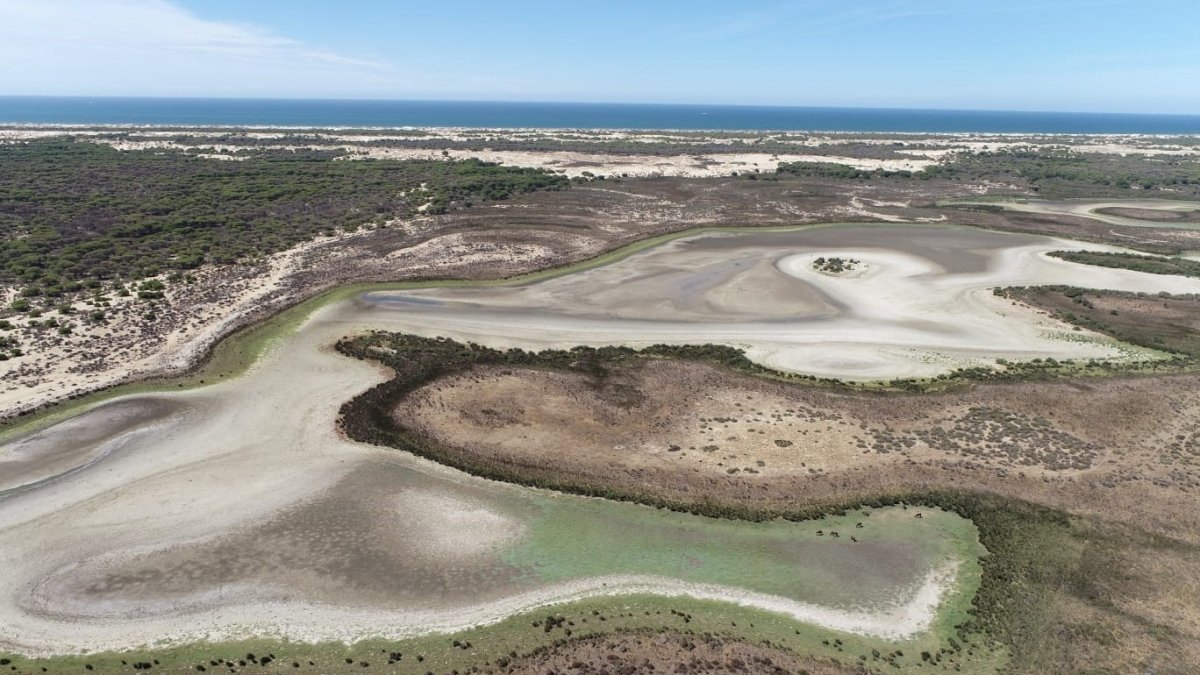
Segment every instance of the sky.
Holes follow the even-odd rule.
[[[680,103],[1117,112],[1200,114],[1200,0],[760,0],[753,2],[694,0],[425,0],[0,0],[0,95],[160,96]]]

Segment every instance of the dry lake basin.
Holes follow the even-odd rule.
[[[953,514],[927,510],[921,520],[895,507],[807,522],[718,520],[483,480],[394,450],[350,442],[333,424],[340,405],[389,375],[376,365],[343,357],[331,348],[340,337],[373,329],[527,348],[617,344],[719,343],[742,347],[752,359],[779,369],[858,380],[931,376],[959,367],[1043,357],[1113,359],[1151,356],[992,295],[997,286],[1060,284],[1151,293],[1200,293],[1200,280],[1073,264],[1044,254],[1061,249],[1117,250],[1100,245],[952,226],[822,225],[783,231],[715,232],[682,237],[602,266],[528,285],[373,290],[319,307],[294,330],[283,331],[247,373],[199,388],[118,398],[0,446],[0,617],[5,648],[38,655],[262,635],[311,641],[411,635],[493,622],[526,609],[598,595],[645,593],[726,601],[839,631],[900,642],[928,630],[948,608],[963,608],[978,579],[981,550],[973,524]],[[822,256],[856,261],[852,269],[834,274],[813,266]],[[857,538],[818,536],[816,530],[852,532]]]

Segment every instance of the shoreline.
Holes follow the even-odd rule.
[[[292,602],[255,603],[257,618],[247,619],[242,604],[148,619],[156,626],[153,633],[100,642],[77,643],[67,650],[40,645],[8,643],[0,637],[0,644],[31,659],[112,651],[131,651],[152,643],[158,648],[259,639],[278,639],[314,645],[333,640],[349,645],[369,640],[394,640],[454,634],[470,629],[488,628],[509,619],[543,609],[628,596],[650,596],[660,601],[682,598],[702,602],[714,602],[777,615],[811,627],[891,642],[906,642],[930,631],[943,606],[962,595],[961,561],[950,560],[921,576],[908,597],[895,598],[876,608],[836,608],[722,585],[688,582],[666,577],[639,575],[608,575],[560,582],[538,589],[464,608],[404,611],[366,610]],[[221,616],[197,629],[181,628],[206,614]],[[279,617],[298,614],[306,619],[281,621]],[[158,629],[165,623],[175,624],[171,629]],[[237,621],[222,615],[238,615]]]
[[[893,136],[950,138],[963,137],[1033,138],[1056,138],[1060,137],[1149,139],[1200,138],[1200,132],[1184,133],[1072,132],[918,131],[854,131],[823,129],[735,128],[608,127],[484,126],[400,125],[294,125],[272,124],[192,124],[117,122],[81,123],[49,122],[0,121],[0,130],[135,130],[175,131],[206,130],[237,131],[241,130],[298,132],[311,131],[401,131],[460,132],[575,132],[653,134],[661,132],[687,134],[760,134],[817,135],[876,138]]]

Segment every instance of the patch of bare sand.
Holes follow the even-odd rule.
[[[184,370],[192,365],[221,338],[273,306],[281,305],[297,297],[286,281],[305,267],[308,256],[337,241],[363,235],[359,233],[319,238],[254,264],[221,267],[207,266],[194,271],[192,284],[172,284],[166,292],[166,303],[151,305],[132,296],[124,297],[110,292],[105,294],[107,318],[101,321],[74,321],[70,335],[41,330],[34,342],[28,342],[28,331],[20,338],[25,345],[26,355],[0,364],[0,418],[35,408],[46,403],[142,377]],[[81,301],[73,308],[76,316],[84,316],[93,308]],[[15,317],[9,319],[21,328],[27,320]]]
[[[426,269],[435,270],[441,267],[453,267],[468,264],[486,264],[502,259],[534,269],[550,265],[558,253],[552,247],[534,242],[483,241],[463,233],[456,232],[433,237],[416,245],[398,249],[387,254],[385,258],[390,265],[403,266],[425,265]]]
[[[89,465],[118,450],[136,436],[161,431],[166,425],[177,421],[183,412],[182,407],[168,400],[147,398],[135,401],[119,401],[101,406],[91,416],[66,420],[53,430],[34,433],[6,446],[0,447],[0,497],[8,491],[45,481]]]
[[[959,563],[953,562],[929,571],[912,589],[880,607],[864,610],[833,609],[718,585],[687,583],[664,577],[640,576],[603,576],[556,584],[489,603],[446,610],[393,611],[367,611],[273,600],[231,605],[216,593],[210,594],[205,610],[182,613],[155,612],[150,618],[114,620],[109,607],[109,620],[80,625],[70,638],[57,634],[47,643],[30,640],[30,630],[60,631],[55,622],[32,615],[22,619],[20,637],[10,636],[0,643],[30,656],[61,654],[63,639],[69,639],[67,652],[131,649],[150,642],[161,645],[185,644],[200,641],[242,640],[254,637],[283,638],[313,643],[334,640],[349,643],[368,638],[395,639],[433,633],[449,633],[494,623],[529,609],[559,605],[594,597],[630,595],[653,595],[717,601],[782,614],[800,621],[839,631],[900,641],[928,630],[944,597],[952,589]],[[236,597],[242,594],[251,597],[272,589],[231,587],[222,591]],[[36,593],[29,598],[34,605],[42,598]]]

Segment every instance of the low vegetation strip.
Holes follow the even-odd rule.
[[[566,187],[566,178],[542,170],[507,167],[481,161],[395,160],[344,160],[341,152],[273,150],[249,153],[237,160],[220,160],[161,150],[121,151],[95,143],[53,139],[0,146],[0,283],[23,287],[26,296],[59,295],[98,281],[139,278],[195,268],[204,263],[226,263],[283,250],[319,234],[425,213],[441,213],[479,201],[504,199],[519,192]]]
[[[759,520],[777,518],[801,519],[868,506],[919,504],[954,512],[974,522],[989,553],[982,561],[983,574],[969,620],[957,626],[957,636],[926,660],[949,665],[990,645],[1002,645],[1011,654],[1021,654],[1020,672],[1069,672],[1086,668],[1087,661],[1076,658],[1081,651],[1107,652],[1114,645],[1105,634],[1087,634],[1077,619],[1092,614],[1106,621],[1126,571],[1113,562],[1136,551],[1175,550],[1184,544],[1133,532],[1119,532],[1040,505],[995,495],[946,489],[847,495],[842,502],[816,504],[797,497],[793,508],[766,510],[750,501],[723,502],[702,494],[687,500],[662,498],[652,485],[631,486],[591,479],[580,481],[568,466],[552,473],[535,471],[529,467],[476,456],[470,449],[442,446],[397,425],[392,411],[404,394],[433,379],[479,364],[502,364],[570,370],[602,379],[613,362],[652,356],[625,349],[555,351],[536,354],[516,350],[500,351],[450,341],[380,333],[340,341],[337,350],[352,357],[378,361],[396,370],[396,377],[344,405],[340,422],[347,435],[356,440],[400,449],[492,479],[586,495],[625,500],[710,516]],[[692,353],[683,350],[670,356],[677,358],[703,358],[702,347]],[[1055,639],[1046,640],[1047,631],[1055,632]]]
[[[1200,261],[1177,257],[1162,257],[1119,252],[1075,251],[1054,251],[1047,255],[1071,262],[1105,267],[1125,269],[1155,274],[1188,276],[1189,277],[1200,277]]]
[[[1200,296],[1186,295],[1152,295],[1106,290],[1097,290],[1066,286],[1043,286],[1039,287],[1014,287],[995,289],[996,294],[1048,312],[1061,321],[1109,335],[1127,343],[1180,355],[1175,360],[1184,366],[1190,359],[1192,367],[1200,356]]]
[[[926,176],[923,172],[914,172],[905,170],[865,169],[859,169],[845,164],[821,162],[796,161],[798,162],[783,162],[778,165],[777,172],[797,177],[838,179],[859,180],[868,180],[872,178],[886,178],[897,177],[908,178]]]

